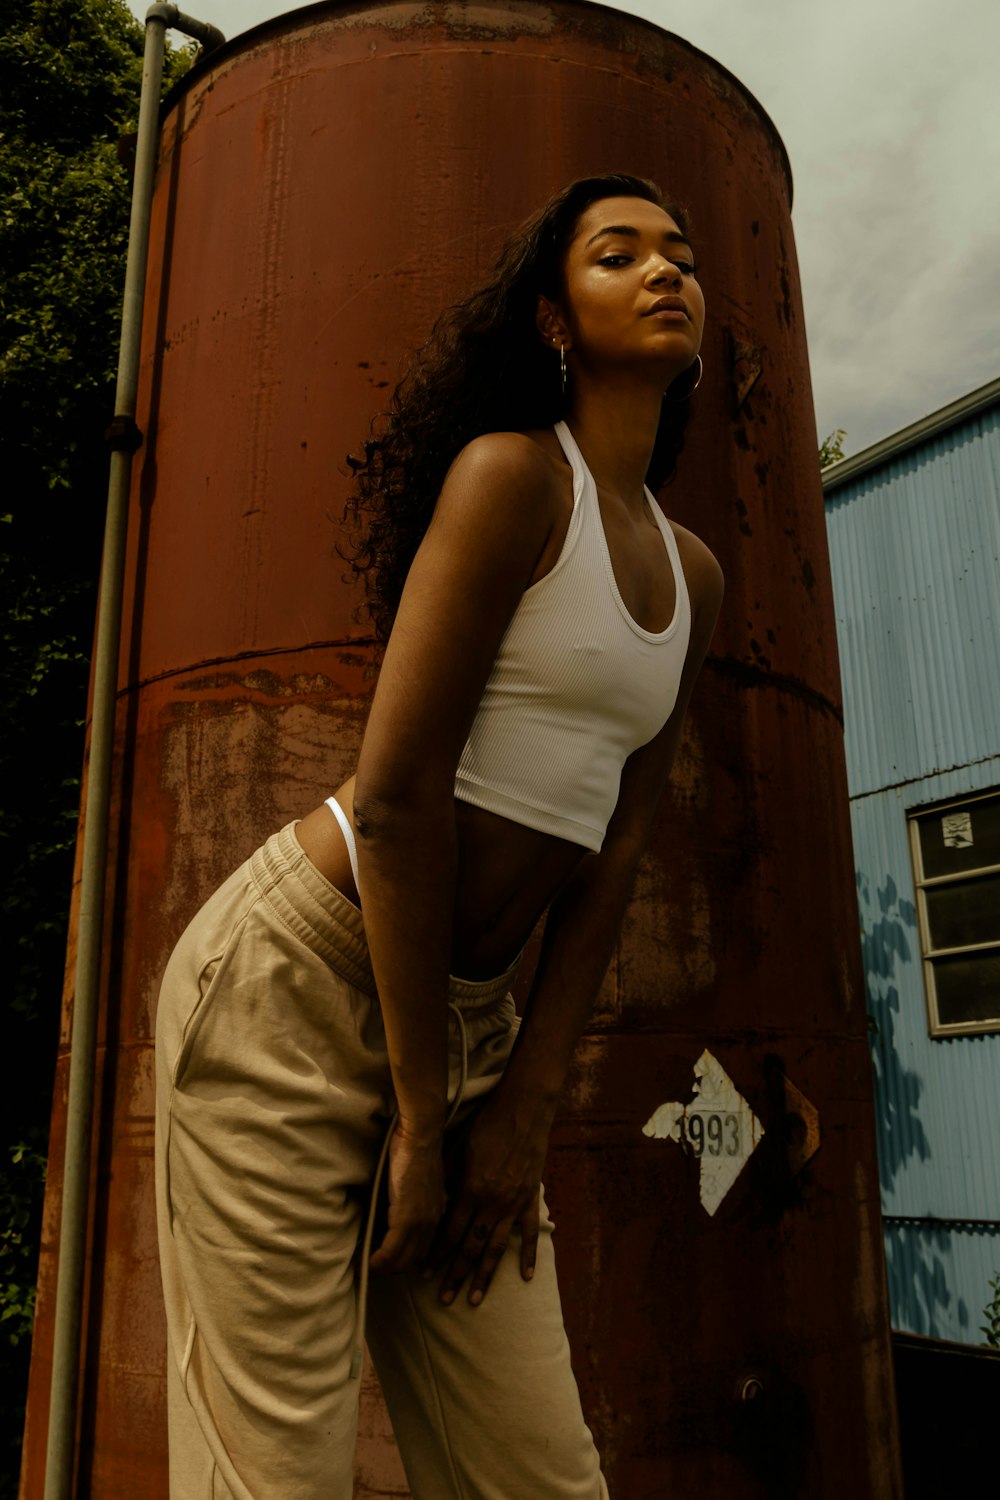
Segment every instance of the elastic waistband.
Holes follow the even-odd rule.
[[[365,933],[362,912],[322,875],[309,859],[295,835],[294,821],[272,836],[249,859],[251,877],[261,896],[301,941],[351,983],[373,997],[378,997]],[[478,982],[450,977],[448,999],[463,1010],[486,1008],[498,1003],[509,991],[517,970],[517,962],[502,974]]]

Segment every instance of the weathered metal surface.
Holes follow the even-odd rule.
[[[896,1328],[978,1344],[991,1279],[1000,1264],[1000,1225],[977,1227],[975,1221],[1000,1220],[1000,1172],[995,1144],[1000,1135],[1000,1035],[929,1036],[906,809],[990,789],[1000,783],[1000,726],[997,569],[1000,556],[1000,406],[995,405],[837,485],[826,502],[840,645],[855,857],[876,1084],[876,1119],[892,1321]]]
[[[905,452],[838,485],[826,500],[844,683],[845,741],[852,798],[993,757],[1000,749],[1000,517],[1000,403]]]
[[[731,75],[678,39],[599,6],[504,3],[347,5],[302,11],[231,46],[187,86],[167,116],[154,220],[139,423],[147,433],[132,501],[130,625],[123,650],[119,811],[86,1371],[81,1490],[110,1499],[165,1495],[162,1320],[152,1243],[150,1042],[158,976],[177,934],[200,900],[264,836],[326,795],[351,763],[362,728],[366,650],[332,546],[347,486],[342,465],[439,309],[480,280],[505,232],[572,176],[615,168],[651,175],[691,208],[709,305],[704,381],[669,511],[708,539],[728,574],[728,600],[665,805],[553,1138],[549,1173],[566,1314],[586,1408],[618,1500],[665,1494],[899,1495],[867,1053],[847,817],[834,626],[786,160],[770,121]],[[713,1217],[698,1202],[698,1161],[641,1133],[658,1104],[689,1098],[693,1066],[708,1046],[766,1132]],[[356,1492],[371,1499],[402,1492],[382,1413],[365,1387]],[[22,1495],[39,1495],[52,1243],[48,1233]],[[818,1109],[823,1147],[797,1177],[789,1162],[786,1076]]]

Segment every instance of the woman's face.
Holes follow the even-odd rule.
[[[635,197],[609,197],[594,203],[582,214],[566,257],[564,313],[570,336],[566,342],[583,368],[594,371],[639,361],[656,372],[663,389],[695,360],[701,344],[705,312],[704,297],[696,279],[692,247],[675,221],[659,206]]]

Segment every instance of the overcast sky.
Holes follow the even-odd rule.
[[[703,50],[733,72],[766,109],[784,139],[795,179],[794,224],[802,277],[819,436],[839,427],[847,429],[846,453],[854,452],[1000,375],[1000,0],[803,0],[606,0],[612,7],[645,17]],[[183,0],[182,9],[218,26],[228,38],[292,7],[281,0]],[[128,0],[140,19],[148,6],[140,0]]]

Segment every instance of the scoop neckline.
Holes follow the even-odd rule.
[[[613,597],[623,618],[633,632],[642,639],[654,643],[666,641],[675,633],[680,620],[681,588],[686,586],[678,552],[670,524],[648,487],[644,484],[644,494],[648,500],[661,537],[674,580],[675,594],[673,611],[668,625],[661,631],[651,631],[640,625],[634,618],[622,598],[615,575],[600,507],[596,483],[579,446],[567,422],[563,418],[553,428],[566,456],[575,470],[578,463],[590,488],[605,566]],[[569,448],[563,440],[563,435],[568,438]]]

